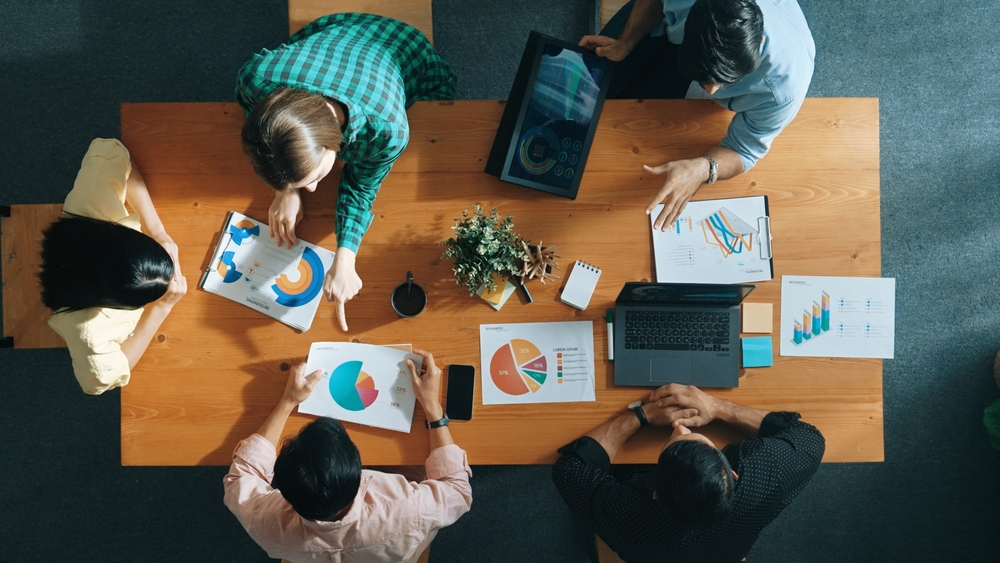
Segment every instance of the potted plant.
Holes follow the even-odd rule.
[[[508,215],[501,221],[495,206],[487,217],[481,208],[477,203],[471,216],[466,209],[460,218],[456,218],[453,227],[454,237],[438,243],[448,247],[440,259],[454,259],[453,268],[455,282],[459,285],[467,288],[472,296],[482,288],[489,292],[495,291],[498,284],[520,273],[519,261],[523,261],[527,256],[521,238],[513,229],[513,217]]]

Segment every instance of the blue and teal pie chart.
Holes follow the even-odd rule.
[[[362,370],[362,361],[347,361],[335,368],[329,379],[329,390],[332,398],[340,407],[350,411],[362,411],[374,403],[379,393],[371,376]]]

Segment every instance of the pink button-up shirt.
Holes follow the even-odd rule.
[[[276,455],[275,447],[262,436],[255,434],[239,443],[234,453],[231,469],[224,479],[225,504],[236,516],[252,538],[273,558],[281,558],[296,562],[415,562],[440,528],[450,525],[471,508],[470,469],[465,451],[456,445],[447,445],[433,450],[425,462],[427,478],[419,483],[409,481],[401,475],[363,470],[360,487],[350,511],[337,522],[314,522],[301,517],[275,488],[270,487]]]

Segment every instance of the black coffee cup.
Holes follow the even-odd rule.
[[[426,306],[427,300],[427,296],[424,290],[420,286],[413,282],[412,272],[407,272],[407,281],[399,285],[391,294],[391,304],[396,313],[405,318],[414,317],[420,314]]]

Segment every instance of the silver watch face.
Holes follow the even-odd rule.
[[[638,400],[631,403],[626,407],[629,409],[633,409],[642,405],[642,400]]]

